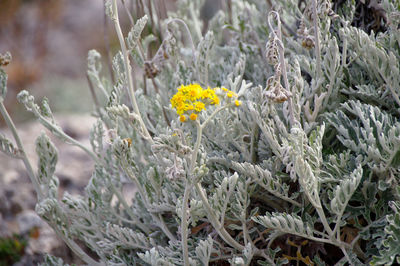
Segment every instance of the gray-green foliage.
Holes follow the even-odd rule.
[[[7,138],[1,134],[0,135],[0,150],[9,156],[17,158],[20,158],[20,152],[16,146]]]
[[[95,90],[102,100],[96,107],[97,120],[89,136],[91,149],[70,137],[57,124],[46,99],[39,106],[28,92],[22,91],[17,98],[52,133],[63,141],[82,148],[95,162],[94,170],[83,195],[78,197],[65,193],[60,202],[58,198],[58,180],[55,174],[57,150],[47,136],[42,135],[37,139],[38,172],[31,175],[39,196],[36,210],[56,231],[74,252],[89,265],[207,265],[211,263],[227,262],[233,265],[282,265],[296,260],[320,265],[337,263],[387,265],[399,260],[398,249],[400,218],[399,210],[400,150],[400,73],[399,2],[386,0],[379,4],[386,17],[386,31],[368,34],[350,24],[356,10],[355,1],[348,1],[349,8],[338,8],[335,15],[330,1],[303,1],[303,8],[289,1],[276,1],[273,7],[268,5],[269,1],[227,1],[225,8],[216,12],[205,29],[199,12],[205,1],[181,0],[165,22],[152,13],[153,18],[139,18],[125,38],[119,38],[123,48],[112,59],[114,83],[103,76],[100,53],[93,50],[88,53],[88,75]],[[198,115],[196,121],[181,122],[169,102],[179,86],[197,83],[204,87],[225,87],[232,91],[234,101],[220,90],[219,106],[209,106]],[[0,149],[7,154],[24,160],[25,156],[21,146],[0,135]],[[116,0],[107,1],[106,10],[118,32]],[[146,25],[155,21],[160,27],[161,36],[146,35]],[[7,76],[2,68],[0,72],[1,104],[4,98]],[[76,239],[84,243],[98,256],[93,259],[77,245]],[[158,43],[160,47],[152,60],[143,56],[152,53],[150,42]],[[48,256],[44,263],[48,265],[64,265],[61,260]],[[133,85],[129,82],[130,69],[125,66],[129,55],[134,72]],[[325,252],[327,245],[343,258],[333,258]],[[130,184],[135,186],[134,199],[123,189]],[[145,67],[143,79],[135,70]]]

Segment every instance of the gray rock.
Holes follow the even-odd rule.
[[[46,223],[37,215],[35,211],[31,210],[24,210],[23,212],[19,213],[16,217],[19,228],[20,234],[25,234],[29,233],[32,229],[36,227],[39,228],[43,228]]]

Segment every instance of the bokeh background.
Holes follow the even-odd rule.
[[[64,0],[0,0],[0,52],[11,51],[13,58],[12,63],[6,68],[9,78],[8,86],[9,92],[6,101],[7,108],[18,122],[29,118],[26,112],[20,112],[21,107],[15,104],[15,95],[22,89],[29,89],[35,96],[39,98],[45,95],[49,98],[53,108],[57,111],[66,112],[84,112],[92,109],[85,75],[86,71],[86,58],[88,50],[95,49],[104,52],[104,30],[103,2],[99,0],[68,1]]]

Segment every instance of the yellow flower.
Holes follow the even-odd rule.
[[[194,115],[196,116],[193,120],[197,119],[197,114],[203,110],[205,110],[207,105],[215,105],[220,103],[219,99],[215,92],[215,87],[214,89],[208,88],[204,90],[199,84],[191,84],[186,86],[182,85],[177,89],[177,93],[172,97],[170,101],[172,107],[176,109],[178,115],[180,115],[180,121],[186,121],[186,117],[182,118],[185,113],[189,115],[190,113],[190,118]]]
[[[180,122],[185,122],[186,120],[186,116],[184,115],[180,115],[180,119],[179,117]]]
[[[193,113],[190,115],[190,119],[194,121],[195,120],[197,119],[197,114]]]
[[[185,110],[183,111],[189,111],[194,110],[194,106],[190,104],[188,104],[185,106]]]
[[[197,112],[199,112],[203,110],[204,108],[205,110],[205,104],[202,102],[198,101],[194,103],[194,110]]]
[[[235,106],[237,106],[237,107],[241,105],[242,104],[241,101],[235,100]]]
[[[228,98],[237,97],[237,94],[234,92],[229,90],[228,92],[227,90],[227,96]]]

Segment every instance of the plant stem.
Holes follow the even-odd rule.
[[[182,20],[178,18],[173,18],[167,23],[167,27],[172,22],[177,22],[181,23],[184,27],[187,34],[188,35],[192,50],[193,63],[197,62],[196,61],[196,52],[192,36],[188,27],[186,23]]]
[[[97,96],[94,89],[92,81],[90,79],[88,74],[86,74],[86,79],[87,77],[88,84],[90,91],[92,97],[94,102],[96,111],[99,116],[100,117],[101,117],[100,106]]]
[[[268,22],[271,29],[276,35],[279,40],[278,42],[279,48],[279,57],[282,74],[286,91],[290,92],[290,86],[288,80],[286,66],[284,55],[284,45],[282,37],[281,27],[281,23],[279,14],[275,11],[271,11],[272,14],[275,15],[277,22],[277,28],[276,33],[272,26],[272,23]],[[290,125],[293,126],[295,122],[293,107],[292,97],[288,97],[288,104],[290,119]]]
[[[176,242],[177,240],[173,234],[172,234],[167,226],[161,216],[157,216],[152,212],[146,197],[145,196],[145,191],[143,187],[140,183],[136,176],[129,167],[128,163],[124,159],[121,165],[124,171],[133,182],[137,188],[140,195],[146,208],[148,209],[151,216],[157,224],[157,225],[171,241]]]
[[[227,105],[222,106],[218,108],[208,117],[207,118],[201,125],[202,130],[207,124],[216,114],[224,109],[228,108],[230,105],[227,104]]]
[[[155,24],[155,20],[153,15],[152,2],[153,1],[147,0],[147,6],[149,13],[151,22],[151,26],[152,32],[155,36],[156,35],[155,30],[156,32]],[[160,41],[161,43],[161,40]]]
[[[125,0],[122,0],[122,1],[125,11],[127,14],[132,27],[134,26],[134,21],[131,13],[129,9],[126,4]]]
[[[182,247],[183,257],[184,266],[189,266],[189,259],[188,242],[187,244],[188,236],[188,219],[187,215],[188,209],[188,199],[190,194],[191,186],[186,180],[185,185],[185,187],[183,200],[182,205],[182,210],[181,231],[181,243]]]
[[[165,106],[161,106],[162,111],[164,118],[164,119],[166,122],[169,128],[170,126],[171,128],[171,125],[166,112],[164,107]],[[151,78],[153,86],[157,94],[159,94],[161,96],[160,92],[157,85],[155,81],[155,78],[153,77]],[[162,96],[161,98],[161,103],[164,98]],[[160,104],[162,105],[162,103]]]
[[[228,16],[228,20],[230,25],[233,25],[232,7],[232,0],[227,0],[227,6]]]
[[[197,133],[196,141],[192,155],[189,171],[189,173],[192,173],[197,159],[197,156],[199,148],[201,141],[202,135],[203,125],[199,125],[201,124],[196,120],[195,125],[196,123]]]
[[[134,92],[133,85],[133,79],[132,79],[130,63],[128,54],[125,42],[120,25],[119,21],[117,4],[117,0],[113,0],[112,2],[113,10],[113,19],[112,17],[117,34],[120,43],[121,49],[122,54],[123,54],[125,70],[128,83],[128,90],[129,96],[131,100],[133,109],[138,116],[138,119],[144,133],[147,138],[152,142],[152,138],[148,131],[146,126],[145,125],[141,116],[139,108],[137,104]]]
[[[318,18],[317,9],[317,0],[312,0],[313,21],[314,31],[315,44],[316,62],[316,71],[317,69],[316,76],[316,80],[317,82],[314,84],[318,84],[318,81],[320,77],[321,77],[322,70],[321,69],[321,54],[319,36]]]
[[[347,63],[347,47],[348,45],[347,38],[343,38],[342,49],[342,66],[341,70],[343,71],[343,68],[348,66]]]
[[[13,136],[20,151],[22,159],[31,181],[37,194],[38,200],[39,201],[43,199],[44,195],[36,178],[31,164],[26,154],[20,138],[17,131],[14,123],[6,109],[2,100],[0,100],[0,112],[2,115],[7,125],[11,131]]]
[[[344,255],[348,261],[351,266],[353,266],[354,265],[351,260],[347,252],[343,246],[340,247]]]
[[[330,227],[327,221],[326,217],[322,208],[323,207],[316,207],[316,210],[318,214],[325,229],[330,237],[333,237],[334,235],[334,233]]]
[[[58,227],[56,222],[51,219],[52,228],[54,229],[56,233],[67,245],[74,253],[88,265],[99,266],[105,266],[105,264],[101,262],[98,262],[93,259],[87,254],[83,251],[81,247],[73,240],[63,234]]]
[[[66,140],[66,142],[76,146],[80,148],[84,151],[97,163],[99,163],[99,161],[96,155],[81,143],[68,135],[65,133],[57,126],[50,122],[38,112],[34,112],[34,113],[37,117],[40,123],[46,127],[48,129],[56,136],[62,139]]]
[[[189,265],[188,246],[187,240],[188,238],[188,219],[187,215],[188,209],[188,202],[190,194],[192,187],[192,180],[193,182],[192,175],[193,171],[197,158],[199,147],[201,142],[202,134],[202,128],[197,120],[195,122],[197,130],[196,142],[194,148],[192,155],[188,173],[187,178],[185,182],[185,187],[183,200],[182,205],[182,210],[181,231],[181,235],[182,241],[181,239],[182,246],[184,265],[187,266]]]
[[[195,13],[194,6],[193,6],[194,1],[191,1],[189,5],[189,10],[192,20],[194,24],[194,29],[197,35],[198,39],[198,41],[200,41],[202,37],[201,28],[199,20]]]
[[[110,44],[108,30],[108,22],[107,15],[105,9],[105,4],[106,0],[103,1],[103,6],[104,10],[103,11],[104,15],[103,30],[103,36],[104,42],[107,58],[107,64],[112,83],[114,84],[115,82],[115,80],[112,68],[112,61],[110,49]]]
[[[150,230],[142,223],[137,219],[123,196],[120,191],[118,191],[114,184],[111,182],[110,182],[112,190],[117,197],[119,201],[124,207],[126,211],[133,221],[136,222],[134,225],[141,229],[145,234],[149,234],[150,232]]]
[[[195,186],[196,190],[200,197],[206,210],[208,218],[215,229],[224,241],[236,249],[240,250],[241,252],[244,248],[244,247],[231,237],[215,216],[212,207],[210,206],[206,196],[200,184],[201,183],[196,183]]]

